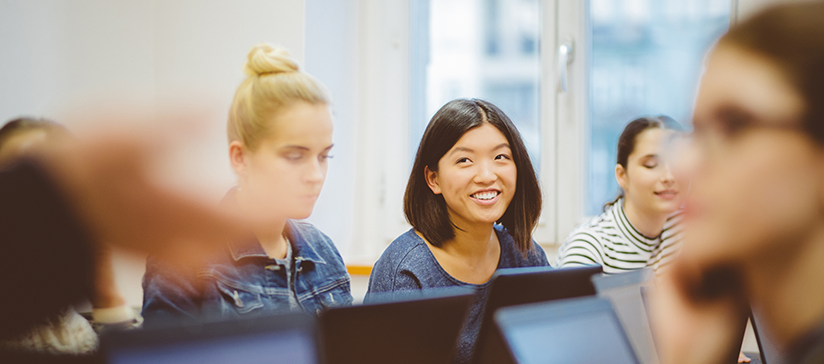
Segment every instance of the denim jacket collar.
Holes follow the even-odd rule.
[[[326,262],[317,251],[315,247],[308,243],[306,238],[300,228],[291,220],[287,220],[286,229],[286,233],[289,240],[291,242],[295,259],[298,264],[303,261],[309,261],[318,264],[326,264]]]
[[[285,233],[292,247],[294,258],[298,266],[303,261],[309,261],[318,264],[326,264],[326,262],[311,244],[308,244],[300,228],[291,220],[287,220],[285,227]],[[268,258],[268,256],[257,239],[250,239],[246,240],[231,242],[229,245],[229,253],[234,261],[249,257],[257,257]],[[234,187],[227,192],[220,204],[225,208],[237,208],[237,203],[235,198],[236,188]]]
[[[326,262],[320,255],[312,245],[307,243],[299,228],[291,220],[287,220],[285,231],[287,237],[292,247],[294,258],[298,265],[303,261],[309,261],[318,264],[326,264]],[[269,258],[256,238],[244,241],[234,243],[229,245],[229,250],[232,257],[235,261],[248,257],[260,257]]]

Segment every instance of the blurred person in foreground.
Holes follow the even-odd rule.
[[[0,256],[0,286],[5,293],[0,301],[0,342],[18,337],[58,315],[71,305],[94,296],[97,252],[106,244],[147,252],[174,251],[187,252],[176,255],[179,264],[192,264],[200,260],[199,252],[207,252],[219,246],[226,237],[239,238],[243,235],[242,219],[162,186],[150,176],[151,158],[164,143],[157,136],[101,132],[97,137],[55,141],[10,164],[0,165],[0,233],[3,252]],[[28,354],[8,348],[1,348],[0,355],[4,361],[15,362],[51,361],[72,362],[72,357]],[[180,114],[174,120],[163,120],[167,126],[181,120]],[[108,122],[119,122],[121,118],[111,117]],[[195,245],[199,247],[196,254],[192,252]],[[87,360],[75,356],[74,361]]]
[[[781,5],[765,11],[733,27],[719,42],[709,56],[696,103],[693,141],[682,156],[682,171],[692,179],[685,220],[687,227],[682,253],[658,286],[653,306],[653,322],[663,363],[713,363],[741,337],[737,324],[745,319],[751,306],[763,318],[765,330],[773,337],[789,363],[824,363],[824,193],[824,3],[812,3]]]

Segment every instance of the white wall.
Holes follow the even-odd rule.
[[[56,119],[69,108],[91,96],[119,92],[126,98],[145,102],[154,100],[153,32],[151,3],[138,1],[121,2],[93,1],[64,2],[60,1],[1,1],[0,6],[0,102],[0,119],[4,120],[19,115],[49,116]]]
[[[326,184],[310,221],[333,238],[348,265],[372,265],[390,241],[408,229],[402,213],[402,199],[409,169],[408,144],[409,63],[408,42],[409,1],[351,0],[306,0],[306,48],[307,70],[316,76],[330,88],[334,100],[335,122],[335,147]]]
[[[234,180],[228,161],[225,136],[226,115],[235,89],[244,76],[241,70],[247,52],[253,44],[264,41],[286,46],[300,61],[304,59],[304,0],[121,0],[117,1],[99,0],[0,0],[0,123],[21,115],[45,117],[64,123],[71,129],[81,128],[83,123],[69,117],[79,110],[104,107],[108,104],[150,111],[161,105],[197,100],[214,106],[207,111],[199,141],[171,157],[186,161],[184,170],[170,171],[218,201]],[[142,301],[140,282],[143,271],[143,258],[116,253],[115,265],[117,282],[131,305],[140,305]]]
[[[327,179],[313,213],[308,220],[332,238],[344,258],[350,256],[356,233],[355,229],[357,202],[355,191],[358,175],[355,171],[357,158],[355,154],[357,142],[354,126],[359,117],[358,102],[358,13],[356,0],[306,0],[305,9],[305,45],[306,71],[314,76],[327,86],[332,96],[334,120],[334,145],[327,175]]]

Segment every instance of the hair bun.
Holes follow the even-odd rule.
[[[250,76],[259,76],[268,74],[272,74],[292,72],[296,72],[300,69],[298,63],[284,48],[276,47],[266,43],[260,43],[252,47],[247,57],[247,62],[244,66],[244,73]]]

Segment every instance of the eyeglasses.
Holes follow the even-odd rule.
[[[690,138],[694,146],[708,155],[717,155],[727,152],[729,147],[742,140],[745,136],[759,131],[782,132],[802,132],[801,124],[794,120],[776,120],[762,121],[748,113],[735,108],[730,108],[717,113],[717,117],[710,121],[694,120],[693,124],[695,129]]]

